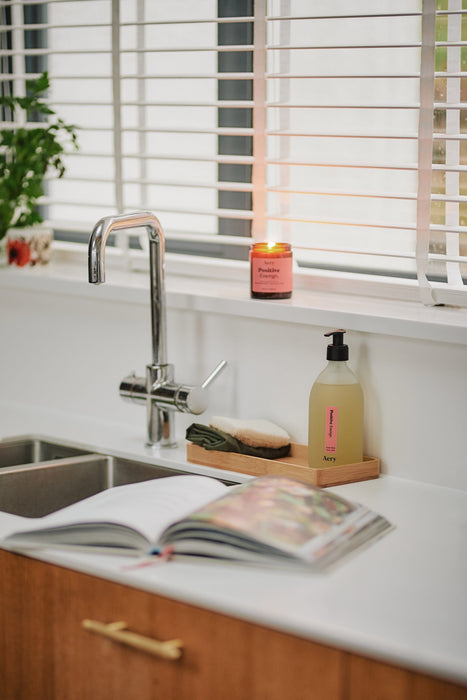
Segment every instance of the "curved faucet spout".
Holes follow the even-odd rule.
[[[166,361],[166,312],[164,274],[164,236],[158,220],[150,211],[130,214],[106,217],[97,222],[90,237],[88,261],[90,283],[99,284],[105,281],[105,271],[104,256],[106,242],[110,233],[124,229],[146,228],[149,239],[152,336],[153,356],[153,363],[146,366],[146,377],[138,376],[134,373],[124,378],[120,385],[120,397],[146,405],[148,439],[146,445],[152,448],[160,446],[171,447],[175,444],[173,432],[173,414],[177,411],[196,414],[202,413],[206,407],[204,390],[226,363],[222,361],[200,387],[176,383],[174,379],[174,367]]]
[[[166,335],[166,314],[164,272],[164,238],[162,228],[156,216],[149,212],[140,212],[130,214],[106,217],[98,221],[94,228],[89,242],[88,263],[89,282],[93,284],[102,284],[105,280],[105,258],[104,254],[106,242],[110,233],[123,229],[146,228],[149,240],[151,308],[153,365],[167,364]]]

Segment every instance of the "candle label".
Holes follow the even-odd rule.
[[[279,258],[253,257],[251,261],[251,273],[252,291],[258,293],[265,293],[288,292],[292,290],[293,281],[292,268],[292,257]]]

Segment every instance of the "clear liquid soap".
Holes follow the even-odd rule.
[[[312,468],[321,468],[363,462],[363,392],[358,378],[348,365],[347,361],[349,355],[348,346],[343,343],[344,330],[338,330],[325,334],[326,338],[332,335],[333,343],[327,347],[327,365],[317,378],[310,392],[309,411],[308,464]]]

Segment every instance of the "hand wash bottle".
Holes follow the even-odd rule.
[[[347,363],[349,354],[348,345],[343,343],[344,330],[337,330],[325,334],[325,338],[332,336],[333,342],[327,348],[327,365],[317,378],[310,392],[309,413],[308,466],[315,468],[321,468],[363,462],[363,393],[358,379]]]

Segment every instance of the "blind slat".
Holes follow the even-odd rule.
[[[270,73],[266,73],[266,79],[305,79],[330,80],[365,79],[419,79],[419,73],[403,74],[390,73],[384,74],[358,73],[342,73],[338,72],[333,74],[327,73]]]
[[[414,162],[413,164],[409,163],[405,164],[401,163],[364,163],[352,162],[346,163],[342,161],[338,162],[315,162],[292,160],[267,159],[266,162],[271,165],[288,166],[296,166],[312,168],[338,168],[349,169],[374,170],[417,171],[417,164]]]
[[[269,51],[318,51],[323,50],[327,51],[332,50],[370,50],[407,49],[421,49],[421,42],[415,42],[413,43],[369,44],[328,44],[308,45],[304,44],[294,45],[267,45],[266,48]]]
[[[195,102],[147,101],[143,101],[135,100],[133,101],[121,100],[121,106],[144,107],[161,107],[197,108],[210,107],[217,108],[252,109],[254,102],[246,100],[242,101],[227,100],[223,101],[201,102]],[[48,104],[53,107],[68,106],[112,106],[112,101],[99,101],[95,100],[89,101],[78,101],[70,99],[57,101],[53,100],[48,101]]]
[[[170,188],[188,188],[216,190],[235,192],[251,192],[253,188],[252,184],[245,183],[219,182],[208,182],[210,183],[190,181],[192,182],[158,180],[147,178],[125,178],[125,185],[141,185],[141,184],[159,187]],[[89,177],[68,175],[67,180],[71,182],[89,182]],[[111,184],[115,181],[110,177],[101,177],[94,175],[93,182],[100,183],[106,183]]]
[[[416,133],[394,133],[374,134],[366,132],[357,132],[353,133],[345,132],[324,132],[304,131],[300,132],[285,130],[266,130],[268,136],[302,137],[313,138],[362,139],[398,139],[417,140],[418,136]],[[447,138],[443,135],[439,135],[439,138]]]
[[[272,108],[292,110],[295,109],[309,109],[314,110],[318,109],[335,110],[352,110],[356,109],[369,110],[387,110],[391,111],[400,110],[419,110],[419,103],[401,103],[397,104],[391,103],[378,104],[364,103],[353,103],[337,104],[327,103],[315,104],[295,103],[291,104],[279,102],[267,102],[266,106]]]
[[[168,213],[177,215],[181,214],[186,215],[212,217],[220,217],[229,218],[235,220],[251,220],[253,215],[251,211],[244,210],[212,209],[202,209],[186,207],[178,207],[168,208],[164,206],[160,206],[156,210],[162,214]],[[96,206],[96,202],[84,201],[83,199],[69,200],[57,198],[51,199],[48,197],[43,197],[38,202],[43,205],[52,204],[61,206],[85,208],[91,206]],[[141,207],[134,203],[129,202],[128,209],[130,210],[147,209],[147,206]],[[105,206],[111,206],[110,204]]]
[[[300,189],[292,187],[280,186],[268,186],[266,191],[287,194],[294,194],[327,197],[340,197],[378,199],[386,199],[391,200],[396,199],[400,199],[412,201],[416,201],[417,193],[386,193],[366,191],[360,192],[340,190],[320,190]]]
[[[273,22],[298,21],[338,20],[369,19],[390,19],[397,18],[420,17],[422,12],[377,13],[370,12],[362,14],[339,14],[339,13],[328,15],[292,15],[270,16],[265,20],[269,23]]]
[[[147,54],[162,53],[181,53],[204,52],[212,52],[219,53],[226,52],[230,53],[235,52],[244,52],[253,51],[254,45],[240,45],[216,46],[189,46],[160,47],[144,49],[136,47],[132,48],[122,48],[120,54],[134,54],[143,53]],[[80,49],[61,49],[57,50],[38,48],[12,49],[3,51],[4,55],[9,56],[17,55],[26,56],[71,55],[107,54],[111,52],[110,48],[99,49],[91,47]]]
[[[148,21],[120,22],[120,27],[152,27],[174,25],[213,24],[218,25],[229,24],[233,24],[253,22],[255,18],[248,16],[243,17],[232,17],[196,19]],[[81,23],[77,22],[72,24],[58,23],[53,24],[47,23],[19,24],[14,25],[18,29],[26,30],[49,29],[63,29],[88,28],[92,29],[99,28],[109,28],[112,24],[107,22]],[[0,28],[0,31],[8,31],[8,28]],[[6,6],[13,5],[9,1]]]

